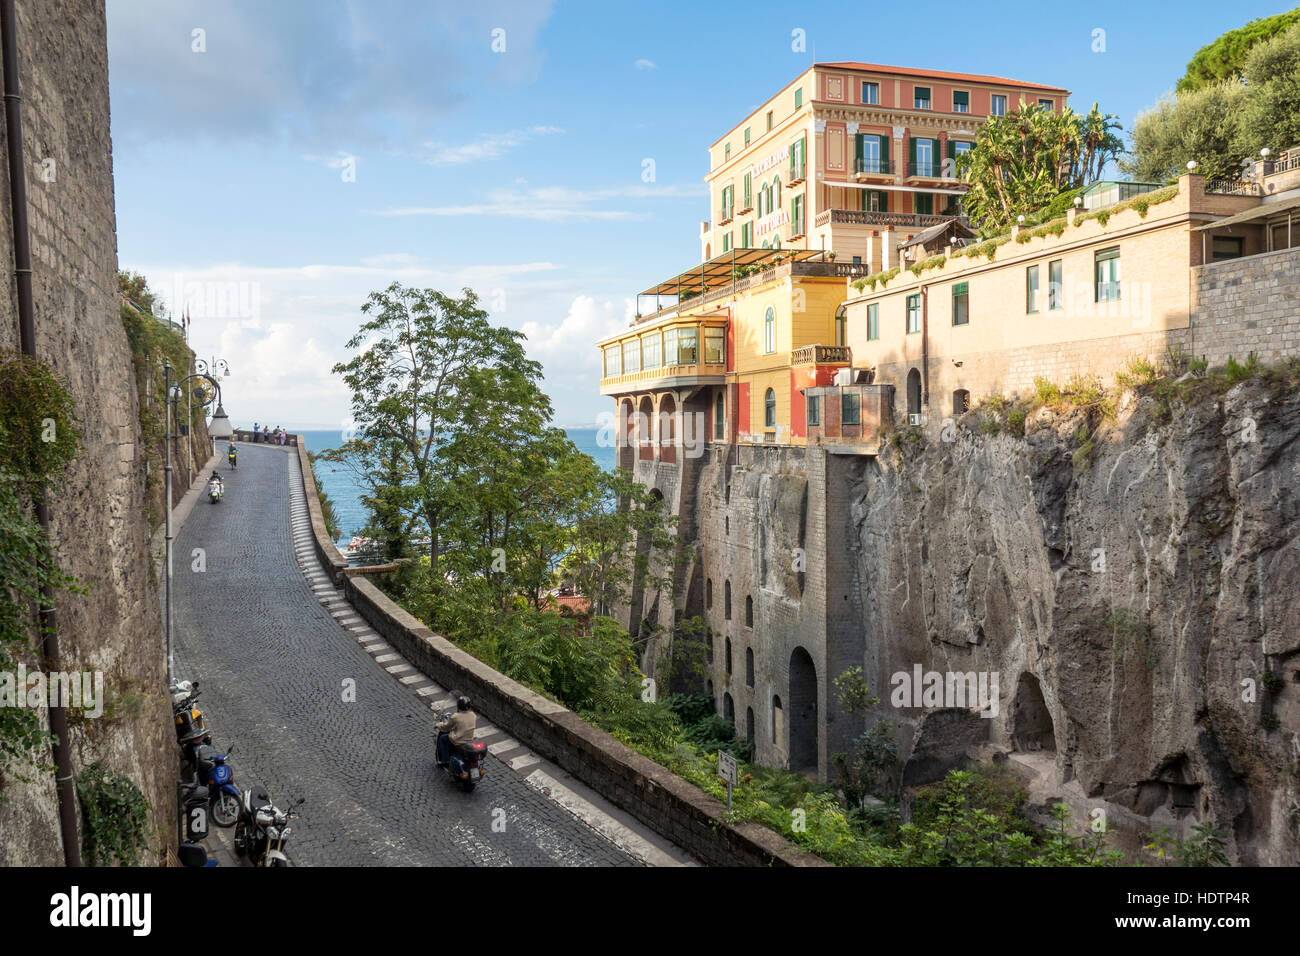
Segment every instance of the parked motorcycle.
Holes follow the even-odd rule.
[[[471,792],[486,772],[485,764],[487,755],[486,744],[479,739],[457,745],[450,745],[449,750],[448,763],[437,765],[460,785],[465,792]],[[451,716],[449,712],[439,714],[438,721],[446,721]]]
[[[268,867],[288,866],[288,859],[284,852],[284,846],[291,831],[289,823],[296,815],[294,808],[305,802],[305,798],[301,798],[291,805],[289,810],[283,811],[272,804],[265,788],[259,785],[243,792],[239,818],[234,834],[234,849],[237,855],[247,857],[252,865]]]
[[[208,788],[210,795],[210,814],[213,822],[223,828],[234,827],[240,818],[241,794],[233,781],[233,771],[227,761],[234,748],[224,754],[207,744],[199,744],[195,753],[196,781]]]
[[[208,730],[204,716],[195,703],[199,695],[198,681],[180,681],[173,679],[170,686],[177,739],[186,763],[192,766],[194,761],[194,749],[200,744],[211,744],[211,736]]]
[[[223,496],[224,490],[224,485],[220,476],[214,473],[208,484],[208,494],[211,503],[215,504],[219,502]]]

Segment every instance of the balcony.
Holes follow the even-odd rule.
[[[800,215],[791,221],[790,231],[790,242],[806,237],[806,223],[804,215]]]
[[[737,215],[744,215],[753,211],[753,205],[752,200],[749,196],[745,196],[741,204],[742,208],[737,211]]]
[[[908,164],[908,179],[955,179],[956,177],[945,172],[941,161],[933,161],[927,162],[912,162]]]
[[[864,178],[875,177],[884,177],[893,178],[892,166],[888,157],[858,156],[854,167],[856,176]]]
[[[732,221],[734,217],[734,207],[728,206],[722,208],[719,212],[717,222],[718,227],[726,225]]]
[[[881,228],[893,228],[920,229],[944,223],[954,218],[950,216],[865,210],[853,210],[833,209],[820,212],[815,219],[815,226],[836,225],[867,226]],[[961,224],[969,228],[968,220],[964,217],[956,217]]]
[[[599,342],[604,362],[604,372],[600,384],[601,394],[613,396],[664,389],[724,384],[726,367],[725,354],[725,321],[717,319],[704,320],[696,316],[687,316],[677,320],[663,321],[636,328]]]
[[[814,365],[851,365],[852,359],[851,349],[846,346],[825,346],[819,344],[802,347],[791,352],[791,366]]]
[[[806,165],[801,163],[789,169],[787,184],[791,186],[797,185],[805,181],[806,177]]]

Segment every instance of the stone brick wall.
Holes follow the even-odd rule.
[[[157,851],[174,839],[176,756],[165,689],[165,666],[158,594],[150,559],[145,514],[145,467],[132,362],[116,299],[116,246],[104,4],[95,0],[72,4],[56,0],[17,0],[17,17],[38,352],[71,387],[84,428],[80,453],[51,497],[52,535],[63,568],[83,581],[87,592],[59,598],[60,643],[66,669],[103,670],[109,696],[117,699],[121,716],[73,723],[72,744],[77,770],[98,759],[135,781],[151,805],[149,848]],[[29,772],[30,784],[6,776],[0,808],[0,862],[6,865],[63,864],[52,775],[42,770]],[[19,346],[7,164],[0,164],[0,253],[4,269],[0,346],[16,351]]]
[[[1254,351],[1263,362],[1274,362],[1284,357],[1300,354],[1300,247],[1260,255],[1197,266],[1192,269],[1192,351],[1207,358],[1212,366],[1225,363],[1230,355],[1241,361]]]

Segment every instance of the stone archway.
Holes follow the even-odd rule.
[[[789,698],[790,704],[789,727],[789,768],[796,771],[816,770],[818,766],[818,688],[815,664],[806,650],[798,646],[791,655],[789,669]]]
[[[1020,751],[1043,751],[1056,752],[1056,743],[1053,720],[1044,699],[1039,681],[1032,673],[1024,672],[1019,678],[1011,715],[1011,734],[1014,749]]]

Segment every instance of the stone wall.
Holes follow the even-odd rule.
[[[154,851],[175,840],[176,753],[165,690],[165,664],[158,595],[149,554],[149,531],[145,517],[145,467],[132,362],[116,296],[116,246],[104,6],[101,2],[65,3],[60,0],[18,0],[17,11],[38,352],[70,386],[84,426],[81,451],[51,495],[52,535],[63,569],[81,579],[88,593],[61,595],[58,605],[61,648],[66,669],[102,670],[116,717],[73,722],[72,745],[77,770],[98,759],[133,779],[151,805],[149,847]],[[61,865],[63,859],[51,773],[33,770],[30,784],[6,776],[0,810],[0,863],[7,865]],[[0,172],[0,246],[7,308],[0,322],[0,345],[15,351],[19,347],[7,165]]]
[[[1230,355],[1241,361],[1252,351],[1264,362],[1274,362],[1286,356],[1300,355],[1300,247],[1193,267],[1191,271],[1192,299],[1192,351],[1207,358],[1212,366],[1224,364]]]

